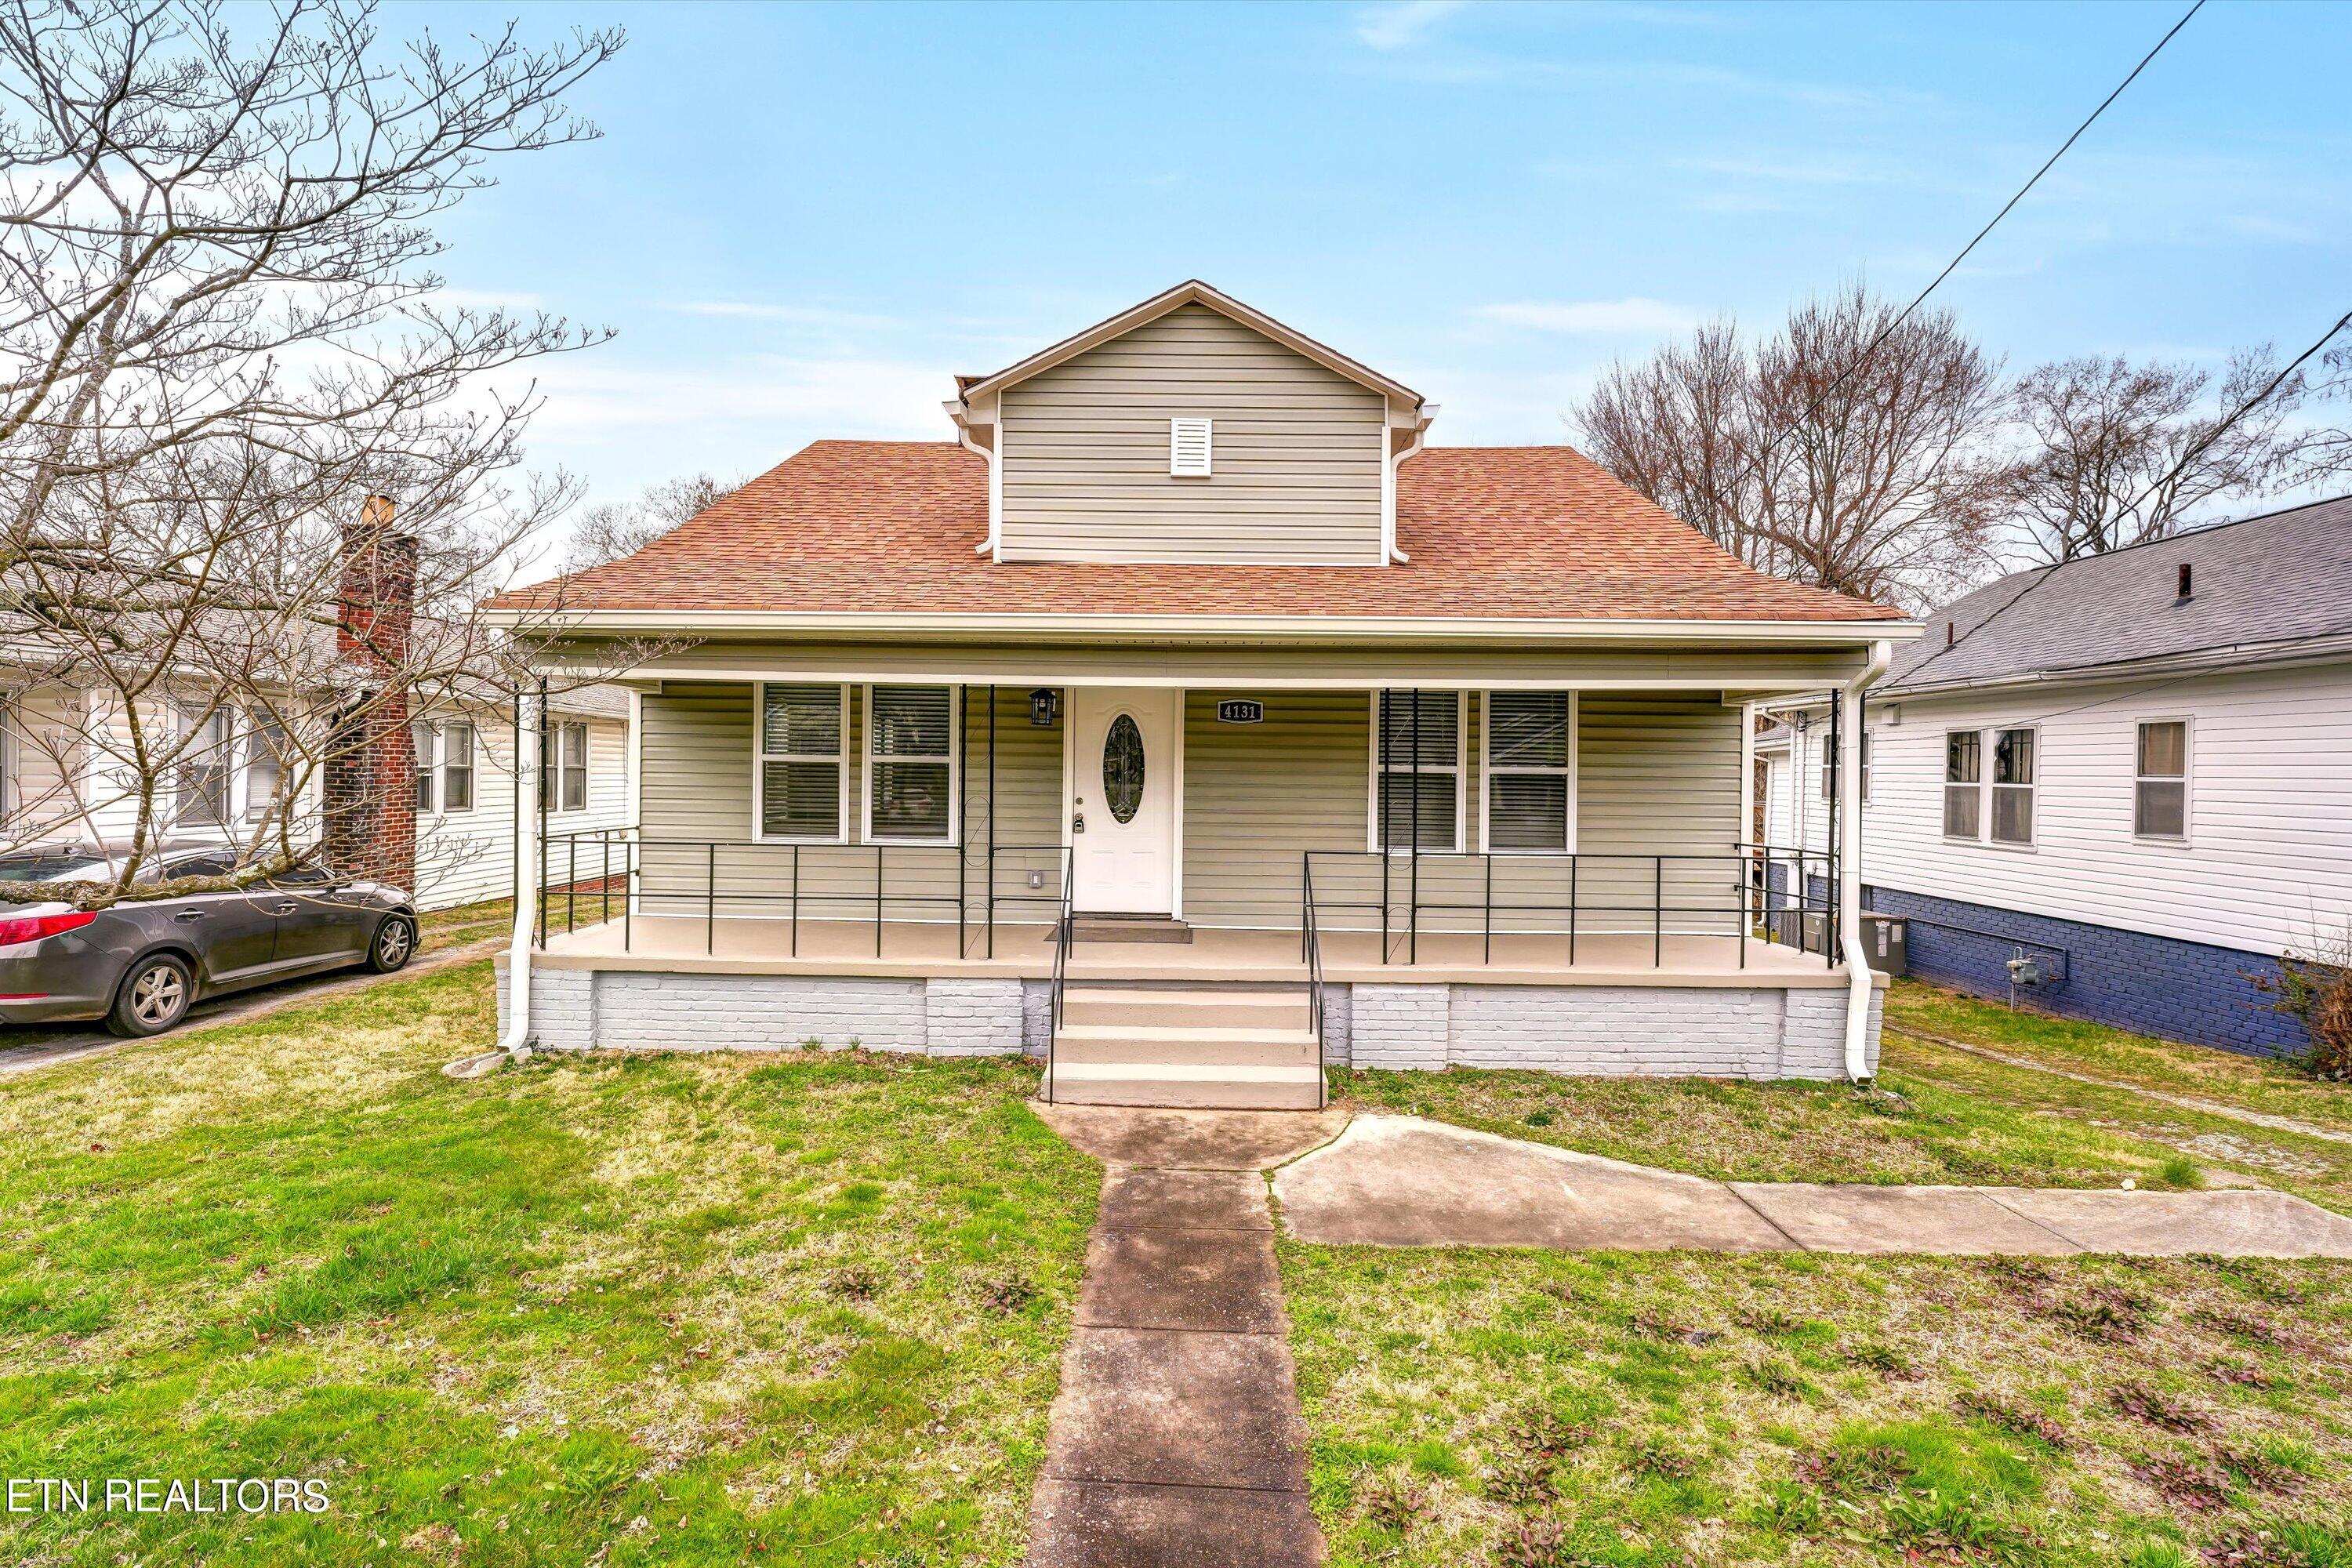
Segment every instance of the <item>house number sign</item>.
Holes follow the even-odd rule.
[[[1217,715],[1218,722],[1234,724],[1253,724],[1262,722],[1264,718],[1264,704],[1257,700],[1224,700],[1218,703]]]

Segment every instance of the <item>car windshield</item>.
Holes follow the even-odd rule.
[[[111,871],[108,861],[86,858],[49,856],[0,859],[0,882],[23,883],[64,880],[103,880]]]

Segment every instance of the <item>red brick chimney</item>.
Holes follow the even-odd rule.
[[[417,841],[415,805],[415,752],[409,722],[404,668],[413,621],[418,544],[415,536],[397,531],[395,501],[381,495],[367,497],[358,522],[344,526],[336,632],[338,658],[357,688],[321,773],[325,810],[324,846],[329,865],[340,874],[376,879],[414,891]]]

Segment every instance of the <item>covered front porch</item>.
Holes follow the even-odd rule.
[[[1194,1103],[1290,1103],[1320,1096],[1322,1066],[1511,1062],[1571,1071],[1838,1076],[1850,979],[1837,963],[1836,855],[1754,843],[1750,704],[1776,689],[1832,682],[1859,659],[1853,650],[1444,651],[1369,680],[1377,662],[1344,650],[763,648],[755,661],[722,647],[640,674],[635,826],[545,837],[532,1002],[540,1024],[598,1044],[1024,1050],[1048,1058],[1048,1093],[1085,1070],[1128,1075],[1148,1055],[1159,1095],[1177,1080],[1275,1073],[1286,1098]]]

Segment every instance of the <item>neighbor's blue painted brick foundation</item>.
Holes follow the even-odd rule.
[[[2007,963],[2021,947],[2059,970],[2054,984],[2033,992],[2032,1002],[2040,1010],[2088,1019],[2145,1034],[2251,1054],[2273,1056],[2308,1049],[2308,1038],[2298,1020],[2266,1008],[2274,996],[2257,990],[2248,975],[2276,976],[2279,965],[2273,956],[1888,889],[1864,887],[1864,907],[1879,913],[1914,917],[1907,936],[1912,973],[1974,994],[2005,999],[2011,994]],[[1998,940],[1918,923],[1930,921],[2001,934]],[[2061,965],[2053,950],[2064,950]]]

